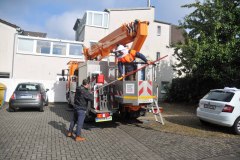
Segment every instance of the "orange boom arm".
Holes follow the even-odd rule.
[[[100,61],[102,59],[106,57],[110,54],[112,50],[116,48],[118,44],[126,45],[127,44],[131,42],[133,42],[131,48],[131,49],[135,50],[139,52],[148,34],[148,28],[149,22],[145,21],[142,22],[138,20],[134,20],[136,21],[126,24],[124,24],[120,27],[102,39],[97,43],[93,45],[89,48],[84,48],[84,53],[86,61],[87,60],[91,60],[95,59]]]

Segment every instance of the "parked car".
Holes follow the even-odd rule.
[[[219,125],[223,126],[232,127],[233,131],[237,134],[240,134],[240,89],[234,88],[225,87],[224,89],[216,89],[212,90],[208,93],[200,100],[199,105],[197,109],[197,117],[199,117],[200,121],[204,122],[208,122]]]
[[[47,91],[50,89],[45,89],[43,84],[42,83],[38,83],[28,82],[26,83],[19,83],[16,88],[11,97],[9,101],[9,111],[16,111],[16,109],[23,108],[39,108],[39,111],[44,112],[43,107],[48,105],[48,100]]]

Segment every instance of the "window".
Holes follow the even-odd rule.
[[[93,22],[92,18],[93,20],[93,13],[92,12],[88,12],[88,17],[87,15],[88,22],[87,23],[88,25],[92,25],[92,20]]]
[[[109,14],[105,12],[98,12],[88,11],[87,14],[87,25],[101,27],[107,28],[108,26],[108,24]]]
[[[203,97],[208,100],[212,100],[226,102],[230,102],[234,95],[234,94],[233,92],[219,91],[221,90],[217,91],[218,90],[214,91],[210,91],[206,96]]]
[[[56,55],[66,55],[66,44],[64,43],[55,43],[57,42],[53,43],[53,54]]]
[[[157,26],[157,35],[160,36],[161,34],[161,26]]]
[[[160,92],[163,94],[166,94],[168,89],[169,83],[168,81],[162,81],[161,84]]]
[[[18,47],[18,51],[23,52],[33,52],[34,40],[30,39],[25,39],[19,38]]]
[[[38,53],[46,54],[50,54],[51,43],[48,41],[42,41],[38,40],[37,42],[37,46],[36,51]]]
[[[156,60],[160,58],[160,52],[156,52]]]
[[[69,55],[80,56],[82,56],[83,55],[82,50],[82,45],[72,44],[70,44],[69,49]]]
[[[36,84],[19,84],[16,90],[19,91],[40,91],[40,86]]]
[[[108,26],[108,14],[104,14],[104,22],[103,26],[107,28]]]
[[[96,13],[95,12],[94,17],[93,25],[98,26],[104,26],[102,25],[103,19],[103,15],[101,14]]]

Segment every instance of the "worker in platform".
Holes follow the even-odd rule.
[[[75,141],[83,141],[86,139],[81,136],[81,130],[83,126],[84,121],[87,108],[89,100],[93,102],[94,99],[93,94],[90,93],[89,90],[88,91],[90,85],[88,80],[86,79],[85,78],[82,82],[82,85],[77,87],[76,90],[74,100],[74,111],[72,120],[71,120],[69,129],[67,135],[69,137],[73,136],[73,129],[75,125],[76,124],[77,124]]]
[[[145,62],[145,63],[150,64],[151,64],[151,61],[147,60],[145,56],[144,55],[140,53],[135,51],[136,50],[130,50],[126,47],[122,45],[118,45],[117,49],[115,50],[117,62],[118,62],[118,68],[119,72],[122,77],[128,73],[137,69],[137,67],[135,63],[134,64],[136,56],[138,58],[139,58]],[[126,77],[126,80],[131,80],[131,81],[135,80],[135,73]],[[125,74],[123,71],[123,66],[125,66]]]

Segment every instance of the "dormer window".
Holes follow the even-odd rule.
[[[86,14],[87,12],[87,19],[86,23],[87,21],[86,25],[93,26],[97,27],[108,28],[109,18],[109,14],[105,12],[88,11],[87,11]]]

